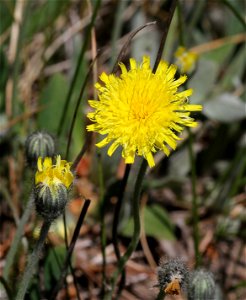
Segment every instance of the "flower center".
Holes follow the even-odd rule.
[[[143,110],[141,111],[134,111],[133,113],[133,117],[132,115],[133,119],[134,119],[139,121],[147,119],[148,115],[149,115],[147,111],[143,111]]]
[[[149,118],[150,114],[150,106],[145,103],[137,103],[137,100],[136,103],[132,103],[132,106],[130,111],[130,115],[131,119],[135,120],[136,121],[140,121],[138,122],[144,121]]]

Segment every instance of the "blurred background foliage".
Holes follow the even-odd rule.
[[[26,168],[24,145],[26,137],[35,130],[46,130],[56,138],[58,153],[65,157],[70,127],[78,99],[79,105],[72,134],[68,160],[73,161],[81,149],[86,139],[85,127],[88,121],[85,116],[88,111],[87,100],[95,98],[93,86],[102,70],[110,73],[120,50],[127,40],[130,32],[148,22],[157,21],[156,25],[149,26],[138,33],[127,49],[123,61],[127,64],[129,56],[140,60],[145,53],[151,56],[151,62],[155,60],[164,23],[168,15],[168,0],[101,0],[42,0],[30,1],[0,0],[0,139],[1,155],[0,176],[1,184],[0,191],[1,211],[2,259],[3,263],[15,231],[15,225],[23,211],[31,186],[32,172]],[[245,292],[246,278],[242,271],[246,264],[246,250],[243,242],[246,238],[246,194],[245,111],[246,99],[245,78],[246,74],[245,43],[245,0],[180,0],[170,27],[163,58],[174,63],[174,53],[182,41],[187,48],[197,53],[199,57],[195,71],[189,74],[188,86],[195,90],[190,101],[204,105],[203,113],[195,115],[199,120],[199,127],[193,131],[193,150],[196,161],[196,189],[199,206],[200,249],[204,265],[214,272],[226,299],[242,299]],[[191,266],[194,261],[194,253],[192,248],[191,203],[192,198],[191,169],[188,146],[188,132],[185,132],[177,150],[167,160],[161,152],[156,155],[157,166],[148,172],[144,186],[145,201],[142,206],[142,221],[148,245],[141,239],[141,247],[148,259],[141,258],[143,264],[153,267],[162,255],[175,255],[185,257]],[[91,256],[90,247],[95,246],[99,256],[100,248],[98,222],[100,193],[100,173],[98,169],[98,160],[102,163],[103,184],[108,204],[106,215],[107,229],[111,227],[112,213],[124,168],[119,151],[110,159],[106,154],[107,149],[102,149],[100,159],[93,143],[81,161],[77,170],[78,176],[77,195],[94,200],[81,240],[88,241],[88,257],[77,255],[77,260],[84,259]],[[47,257],[43,258],[44,278],[44,291],[48,293],[59,272],[59,264],[64,256],[63,234],[55,228],[54,235],[47,249]],[[124,209],[120,226],[122,247],[127,244],[132,231],[132,223],[127,196],[133,187],[129,186],[126,192]],[[68,226],[74,227],[81,205],[80,198],[75,196],[68,208],[69,219]],[[81,263],[76,264],[82,289],[88,288],[91,279],[86,271],[81,269]],[[91,63],[98,50],[100,54],[87,81],[83,96],[79,97]],[[37,283],[40,278],[35,278],[29,299],[40,299]],[[31,237],[37,222],[33,216],[26,229],[26,235]],[[152,299],[150,290],[143,298],[130,286],[128,291],[142,299]],[[49,247],[57,249],[58,261],[53,259]],[[20,270],[23,263],[20,259],[15,269]],[[147,282],[139,280],[142,290]],[[26,244],[19,253],[27,253]],[[129,182],[135,180],[133,169]],[[95,279],[93,288],[101,286]],[[108,244],[111,237],[108,230]],[[149,247],[152,254],[146,254]]]

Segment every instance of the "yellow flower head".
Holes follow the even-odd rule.
[[[45,186],[47,186],[51,188],[52,189],[56,187],[57,185],[62,184],[67,188],[69,188],[72,182],[74,177],[71,171],[70,170],[71,163],[69,163],[65,160],[61,160],[61,158],[59,154],[56,158],[56,163],[54,166],[52,163],[52,158],[50,157],[45,157],[43,162],[42,156],[38,158],[37,167],[38,169],[35,176],[35,184],[37,185],[40,183]]]
[[[198,55],[195,53],[191,51],[188,51],[185,47],[181,47],[180,45],[175,53],[176,60],[176,64],[179,66],[181,73],[184,73],[193,71],[197,60],[198,59]]]
[[[178,79],[173,78],[176,72],[176,67],[172,65],[170,67],[165,61],[160,62],[155,75],[151,70],[149,57],[145,56],[141,64],[138,64],[134,59],[130,59],[130,70],[128,71],[123,63],[120,64],[122,74],[118,77],[113,74],[109,75],[102,73],[100,77],[103,84],[97,83],[95,86],[99,94],[99,101],[95,100],[89,100],[89,104],[95,111],[88,113],[88,118],[94,123],[87,126],[87,131],[94,131],[107,136],[96,145],[101,148],[111,142],[107,155],[111,156],[118,146],[123,146],[122,155],[126,163],[130,164],[134,162],[135,154],[146,158],[150,167],[155,165],[152,153],[156,152],[159,148],[167,155],[171,154],[169,148],[175,149],[179,137],[175,134],[182,131],[184,126],[194,127],[198,124],[190,117],[190,111],[199,111],[202,109],[201,105],[192,105],[187,103],[187,97],[192,94],[192,90],[190,89],[178,93],[178,87],[187,80],[187,76],[182,76]]]

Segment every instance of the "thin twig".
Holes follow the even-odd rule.
[[[222,47],[227,44],[235,44],[242,43],[246,41],[246,35],[245,33],[242,33],[231,36],[229,36],[211,41],[206,43],[195,46],[189,49],[189,50],[198,54],[200,54],[208,52],[216,49]]]
[[[143,29],[148,26],[154,25],[157,23],[155,22],[148,22],[150,23],[146,23],[146,24],[139,27],[135,30],[130,33],[128,38],[121,50],[118,56],[115,64],[112,70],[112,73],[116,73],[118,69],[118,63],[121,61],[124,56],[127,49],[128,48],[131,41],[137,33]]]

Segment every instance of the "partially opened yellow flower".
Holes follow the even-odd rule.
[[[52,221],[62,214],[68,201],[68,194],[69,188],[73,181],[74,177],[70,169],[71,164],[64,160],[63,161],[59,155],[56,158],[56,163],[52,165],[52,158],[48,157],[45,157],[44,160],[40,156],[37,164],[38,169],[35,176],[35,199],[36,211],[46,220]]]
[[[181,73],[188,73],[193,71],[195,67],[198,57],[197,53],[188,50],[184,47],[181,46],[176,50],[175,55],[176,60],[175,62],[178,66],[180,69]]]
[[[61,160],[61,158],[59,154],[56,158],[56,164],[52,165],[52,158],[50,157],[45,157],[43,162],[43,158],[39,156],[37,165],[38,169],[35,176],[35,183],[36,185],[40,183],[47,186],[51,187],[59,184],[63,184],[66,188],[69,188],[72,182],[74,177],[70,170],[70,166],[72,165],[65,160]]]
[[[123,63],[120,64],[122,74],[118,77],[113,74],[108,75],[103,72],[100,77],[103,84],[97,83],[95,86],[98,91],[99,96],[99,100],[89,100],[89,104],[95,111],[88,113],[88,118],[94,123],[87,126],[87,131],[94,131],[107,136],[96,146],[101,147],[111,143],[108,152],[110,157],[119,146],[123,147],[122,155],[126,163],[130,164],[134,162],[135,155],[143,156],[147,160],[150,167],[155,166],[153,155],[157,150],[162,150],[166,155],[170,155],[170,148],[175,149],[179,138],[176,133],[183,131],[184,126],[194,127],[198,124],[190,117],[190,111],[199,111],[202,109],[201,105],[192,105],[187,103],[187,99],[192,93],[191,89],[179,92],[178,91],[179,86],[185,82],[187,78],[185,75],[175,80],[176,67],[173,65],[168,66],[167,62],[161,61],[154,75],[151,69],[149,57],[145,56],[141,64],[138,64],[134,59],[130,59],[130,70],[128,71]]]

